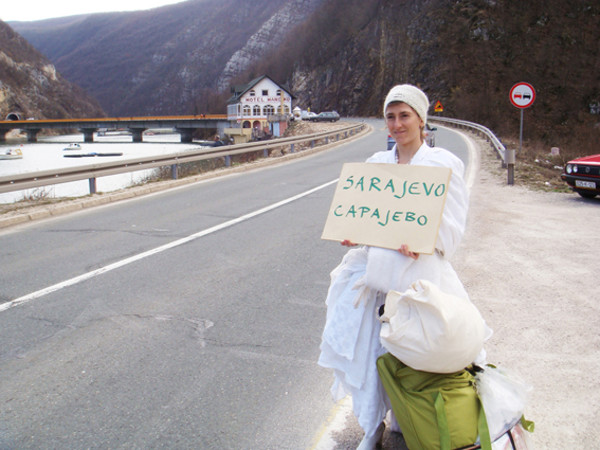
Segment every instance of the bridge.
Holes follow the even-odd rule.
[[[192,135],[195,129],[216,129],[218,135],[223,135],[225,128],[231,126],[226,115],[216,114],[205,115],[181,116],[139,117],[104,118],[74,119],[17,120],[10,120],[0,121],[0,142],[6,142],[6,133],[17,128],[26,131],[28,142],[37,142],[37,134],[43,129],[77,129],[83,133],[85,142],[93,142],[94,133],[102,129],[126,129],[132,134],[133,142],[142,142],[142,135],[145,130],[150,129],[168,128],[173,129],[181,135],[181,142],[192,142]]]

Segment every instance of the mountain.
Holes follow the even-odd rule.
[[[145,11],[86,15],[32,22],[12,22],[12,26],[37,48],[54,62],[58,70],[66,74],[70,80],[94,95],[109,114],[123,116],[133,115],[205,113],[212,105],[206,101],[217,90],[228,96],[231,78],[244,71],[250,62],[259,58],[283,41],[290,29],[304,20],[323,0],[191,0],[185,2]],[[221,100],[219,109],[225,109]]]
[[[300,106],[318,111],[334,109],[346,116],[380,116],[383,96],[393,84],[408,82],[420,85],[428,94],[432,102],[441,101],[445,115],[481,123],[501,134],[518,135],[520,112],[509,103],[509,91],[514,84],[523,81],[533,84],[538,96],[533,106],[525,111],[525,136],[537,139],[545,145],[561,146],[564,141],[591,149],[599,146],[598,113],[600,100],[600,5],[597,0],[530,0],[522,3],[509,0],[252,0],[193,0],[148,11],[90,15],[10,24],[54,63],[59,71],[93,95],[110,115],[181,114],[224,111],[230,84],[242,84],[264,73],[291,88]]]
[[[41,118],[99,117],[105,114],[97,102],[80,88],[64,79],[57,71],[52,63],[5,23],[0,20],[0,119],[4,120],[10,113],[17,113],[23,119],[30,117]]]

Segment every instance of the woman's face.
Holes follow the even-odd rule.
[[[386,110],[386,123],[390,134],[396,142],[398,147],[416,149],[420,147],[422,143],[422,133],[421,129],[424,127],[424,123],[411,106],[401,102],[397,102],[389,105]]]

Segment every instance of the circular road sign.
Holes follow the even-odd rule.
[[[530,84],[525,82],[521,82],[516,84],[511,88],[509,96],[512,104],[516,107],[522,109],[530,107],[533,103],[536,95],[533,86]]]

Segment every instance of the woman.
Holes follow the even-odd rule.
[[[445,292],[464,297],[469,297],[448,260],[457,248],[464,232],[468,207],[468,193],[463,179],[464,165],[458,158],[445,149],[427,146],[423,139],[429,102],[425,93],[413,85],[399,85],[392,88],[385,99],[383,111],[387,127],[396,144],[390,151],[377,152],[367,162],[445,167],[452,168],[452,173],[434,254],[430,255],[413,253],[406,245],[402,245],[397,251],[365,246],[352,249],[345,255],[341,263],[331,274],[331,283],[327,298],[327,318],[322,340],[319,364],[334,370],[333,396],[336,401],[348,394],[352,395],[354,413],[365,433],[358,450],[373,449],[381,441],[384,429],[383,421],[390,408],[389,400],[379,380],[376,365],[377,358],[386,352],[379,340],[380,325],[377,312],[384,303],[388,290],[404,291],[416,280],[425,279],[433,282]],[[342,245],[354,247],[352,242],[343,240]],[[397,425],[392,418],[392,429]]]

